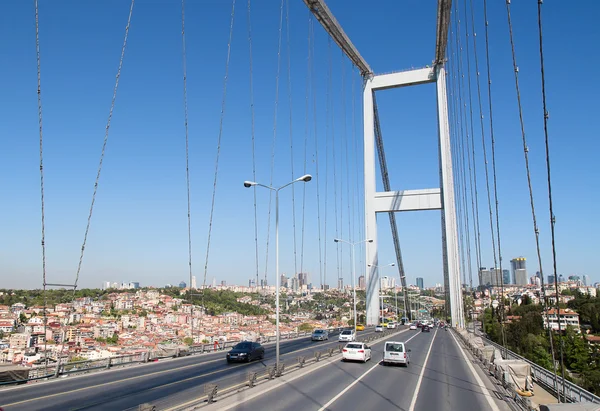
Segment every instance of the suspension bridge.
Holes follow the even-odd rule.
[[[313,287],[326,289],[344,278],[353,285],[358,275],[365,275],[367,332],[360,337],[371,346],[375,361],[349,368],[333,355],[337,340],[316,347],[305,337],[295,335],[281,345],[282,363],[300,370],[269,380],[264,389],[203,406],[224,409],[467,409],[505,409],[526,405],[507,400],[514,393],[475,362],[468,342],[458,333],[439,330],[415,334],[404,328],[378,337],[372,328],[380,319],[380,269],[389,257],[394,264],[407,308],[409,282],[422,265],[444,289],[447,315],[456,329],[464,330],[471,319],[464,306],[463,292],[482,284],[480,267],[490,260],[502,273],[504,253],[525,247],[535,253],[545,294],[544,272],[558,278],[552,186],[550,137],[553,131],[546,94],[543,19],[545,7],[561,14],[561,5],[502,5],[465,0],[363,7],[321,0],[203,4],[193,2],[145,4],[75,5],[62,18],[57,6],[35,0],[31,10],[18,6],[20,28],[10,27],[30,40],[36,59],[16,57],[19,69],[37,78],[36,165],[29,154],[16,153],[15,171],[28,167],[26,183],[37,192],[37,221],[41,220],[41,289],[78,289],[114,269],[160,282],[168,269],[202,281],[197,295],[190,289],[188,298],[198,303],[213,278],[237,270],[257,284],[278,284],[283,272],[311,273]],[[197,387],[248,385],[272,360],[227,368],[219,352],[26,385],[1,391],[3,409],[128,409],[146,404],[163,409],[185,409],[205,400]],[[377,365],[386,338],[406,340],[412,362],[406,370]],[[550,381],[535,388],[540,402],[567,402],[564,377],[555,368]],[[505,195],[519,197],[519,218],[504,216],[503,180],[519,186]],[[262,190],[288,181],[305,181],[282,191],[282,258],[279,266],[279,228],[278,192]],[[8,268],[34,252],[28,248],[26,254],[6,244]],[[530,244],[505,235],[511,224],[532,227],[518,231]],[[36,116],[28,116],[22,135],[30,140]],[[383,39],[397,19],[408,27]],[[315,364],[305,368],[299,358],[315,356]],[[74,276],[60,260],[75,260]],[[23,229],[30,235],[39,224],[26,222]],[[63,114],[84,105],[90,107],[74,116]],[[26,257],[25,271],[40,264]],[[563,359],[558,347],[551,347],[554,357]],[[85,93],[99,97],[82,104]],[[16,195],[13,209],[25,207]],[[412,98],[400,106],[401,92]],[[22,223],[6,223],[9,233]],[[496,279],[504,296],[503,275]],[[97,52],[103,61],[88,61]],[[521,46],[536,58],[518,52]],[[319,361],[327,351],[331,359]],[[430,231],[424,236],[416,226]]]

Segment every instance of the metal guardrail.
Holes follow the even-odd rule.
[[[341,355],[345,342],[341,342],[333,348],[326,348],[314,351],[312,356],[308,355],[303,355],[280,363],[280,370],[276,369],[275,365],[267,366],[261,371],[256,371],[248,372],[243,379],[238,375],[227,377],[221,380],[214,380],[209,383],[203,384],[204,390],[204,394],[195,400],[185,403],[172,403],[173,399],[166,398],[153,405],[161,408],[166,407],[179,410],[195,408],[207,405],[216,401],[216,396],[222,397],[246,388],[252,388],[263,382],[277,378],[299,369],[306,367],[311,364],[316,364],[322,361],[326,358],[330,358],[334,356]],[[385,328],[383,332],[365,336],[359,336],[357,341],[367,343],[383,339],[402,330]]]
[[[561,376],[558,377],[560,387],[556,387],[556,378],[554,373],[517,354],[480,335],[485,344],[495,347],[507,355],[507,359],[512,359],[527,362],[531,366],[534,379],[538,383],[551,390],[554,395],[558,396],[557,389],[561,391],[561,397],[564,383],[564,391],[569,402],[587,402],[600,404],[600,397],[586,390],[567,380],[563,380]]]
[[[115,366],[128,365],[147,362],[161,359],[181,357],[191,355],[206,354],[228,350],[240,341],[228,341],[220,344],[216,350],[213,344],[204,344],[192,346],[185,350],[175,350],[174,354],[161,356],[153,355],[148,351],[138,353],[112,357],[108,357],[96,360],[85,360],[60,364],[53,363],[48,365],[48,367],[41,366],[36,368],[30,369],[29,378],[16,381],[0,382],[0,387],[10,385],[23,384],[28,382],[59,377],[65,375],[90,372],[109,369]],[[295,332],[281,335],[281,340],[289,340],[297,338],[309,336],[311,332]],[[276,341],[276,336],[270,336],[261,338],[262,345]]]

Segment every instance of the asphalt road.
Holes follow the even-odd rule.
[[[275,363],[275,346],[269,343],[265,348],[265,360],[242,364],[227,364],[225,360],[225,351],[199,356],[192,356],[100,372],[79,376],[71,376],[66,378],[0,390],[0,406],[8,411],[17,410],[122,410],[172,397],[178,401],[184,401],[202,394],[203,384],[216,382],[227,385],[243,381],[250,370],[258,371]],[[282,341],[280,347],[282,362],[293,363],[299,355],[312,355],[316,351],[339,345],[336,334],[327,342],[312,342],[309,337],[288,341]],[[373,330],[359,331],[359,336],[372,334]]]
[[[352,410],[452,410],[508,410],[506,404],[494,398],[487,389],[482,390],[481,385],[492,387],[487,378],[476,369],[472,371],[449,331],[435,330],[431,332],[407,331],[386,340],[406,341],[410,350],[410,366],[384,366],[379,363],[383,355],[383,341],[371,345],[373,359],[365,363],[344,363],[339,361],[252,398],[249,391],[238,403],[218,401],[209,409],[230,410],[258,410],[262,409],[294,411],[317,410],[345,411]]]

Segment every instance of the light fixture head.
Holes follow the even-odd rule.
[[[308,182],[312,180],[312,176],[310,174],[306,174],[296,180],[299,181]]]
[[[253,186],[257,185],[257,183],[252,181],[244,181],[244,187],[248,188]]]

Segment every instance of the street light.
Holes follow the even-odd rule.
[[[355,245],[367,242],[371,243],[374,241],[371,239],[367,239],[360,241],[356,242],[352,242],[336,238],[334,238],[334,242],[338,243],[339,242],[349,244],[351,247],[352,271],[353,295],[354,322],[354,335],[356,336],[357,317],[356,300],[356,293],[355,272],[355,266],[354,247]]]
[[[381,308],[380,313],[381,323],[383,323],[383,290],[381,289],[380,290]],[[395,263],[392,263],[382,266],[368,264],[369,267],[374,267],[378,269],[381,268],[391,266],[395,266]],[[396,297],[396,317],[398,317],[397,302],[397,294]],[[381,277],[380,280],[380,289],[381,287],[382,289]]]
[[[269,186],[252,181],[244,181],[244,187],[249,188],[249,187],[258,186],[266,188],[276,193],[276,364],[277,370],[279,370],[280,356],[280,304],[279,300],[280,296],[280,285],[279,262],[279,191],[284,188],[296,182],[307,182],[311,181],[312,177],[309,173],[284,185],[277,188]]]

